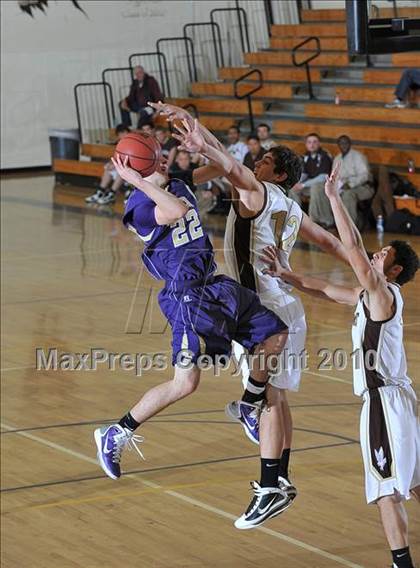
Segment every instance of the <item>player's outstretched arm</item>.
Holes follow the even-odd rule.
[[[348,259],[356,275],[361,286],[370,293],[378,293],[384,295],[389,300],[393,300],[392,294],[388,290],[386,286],[386,281],[380,277],[378,273],[372,266],[364,246],[360,233],[355,225],[343,203],[339,194],[337,184],[339,172],[338,168],[335,168],[325,183],[325,192],[330,201],[331,206],[335,221],[339,234],[348,256]]]
[[[168,122],[173,122],[176,120],[186,120],[192,128],[194,124],[194,117],[184,108],[159,101],[158,103],[149,102],[148,104],[161,115],[166,116]],[[198,122],[199,129],[206,143],[226,153],[228,152],[223,145],[205,126]]]
[[[307,214],[303,212],[302,222],[300,228],[299,234],[306,240],[315,244],[322,250],[327,253],[332,255],[339,260],[348,264],[349,260],[346,249],[342,242],[332,234],[311,220]]]
[[[266,273],[274,277],[278,277],[287,283],[308,294],[313,296],[343,304],[353,305],[357,304],[362,287],[347,287],[334,284],[324,280],[304,275],[284,269],[279,262],[278,251],[275,246],[269,246],[264,249],[262,259],[267,265]]]
[[[157,225],[165,225],[174,223],[185,215],[189,209],[186,203],[169,192],[146,180],[136,171],[127,166],[128,160],[128,156],[122,161],[119,155],[115,158],[111,159],[120,177],[130,184],[137,188],[144,193],[156,204],[155,213],[155,217]]]
[[[182,148],[190,152],[197,152],[203,155],[219,166],[222,172],[238,191],[255,192],[259,194],[262,186],[256,179],[253,173],[246,167],[241,164],[232,156],[227,152],[223,152],[207,143],[202,134],[196,118],[192,127],[187,121],[183,121],[181,126],[175,126],[178,133],[173,136],[182,143]]]

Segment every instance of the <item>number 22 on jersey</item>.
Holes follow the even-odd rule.
[[[204,235],[200,220],[197,212],[194,208],[190,208],[184,217],[180,219],[173,225],[172,236],[174,247],[180,247],[192,241],[200,238]]]

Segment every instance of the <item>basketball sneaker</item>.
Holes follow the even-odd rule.
[[[104,196],[104,192],[103,190],[99,188],[95,193],[85,198],[85,202],[88,203],[97,203],[99,199],[103,197]]]
[[[292,501],[284,491],[279,487],[261,487],[257,481],[251,481],[251,487],[254,492],[254,496],[251,501],[245,513],[235,521],[234,525],[237,529],[244,530],[255,528],[264,523],[267,519],[272,518],[280,514],[289,507]]]
[[[99,463],[106,474],[113,479],[118,479],[121,475],[120,461],[122,452],[127,446],[130,451],[133,447],[137,451],[142,458],[145,459],[137,444],[144,441],[143,437],[135,434],[131,431],[122,427],[118,424],[114,424],[94,430],[94,436],[98,452],[97,456]]]
[[[234,401],[226,405],[225,410],[226,415],[232,420],[241,423],[248,438],[255,444],[259,444],[259,420],[263,401],[253,404],[240,400],[238,401]]]
[[[97,203],[100,205],[105,205],[109,204],[114,203],[116,198],[115,193],[114,191],[109,191],[104,194],[104,195],[97,199]]]
[[[409,107],[408,106],[408,104],[401,100],[397,98],[392,101],[392,102],[385,105],[385,108],[391,109],[394,108],[398,108],[400,109]]]
[[[297,490],[295,486],[286,478],[279,476],[278,478],[278,482],[279,486],[289,497],[292,501],[294,500],[297,495]]]

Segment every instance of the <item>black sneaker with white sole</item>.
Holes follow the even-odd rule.
[[[252,481],[251,486],[254,492],[254,496],[248,508],[244,514],[236,520],[234,524],[237,529],[243,530],[255,528],[263,524],[266,520],[274,517],[280,514],[290,506],[292,502],[286,492],[279,487],[261,487],[257,481]]]
[[[97,203],[99,199],[103,197],[105,193],[102,189],[98,189],[95,193],[85,198],[85,202],[88,203]]]
[[[106,193],[98,199],[97,198],[97,203],[100,205],[105,205],[109,204],[114,203],[116,198],[115,193],[114,191],[109,191]]]

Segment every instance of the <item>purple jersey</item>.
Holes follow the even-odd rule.
[[[212,244],[202,227],[195,196],[184,182],[178,179],[174,179],[169,181],[167,190],[185,202],[190,207],[186,215],[171,225],[158,225],[155,218],[156,203],[139,190],[133,191],[126,205],[123,221],[126,226],[137,234],[144,243],[144,251],[142,257],[144,264],[154,278],[164,280],[168,282],[179,282],[195,280],[205,280],[215,272],[216,268]]]

